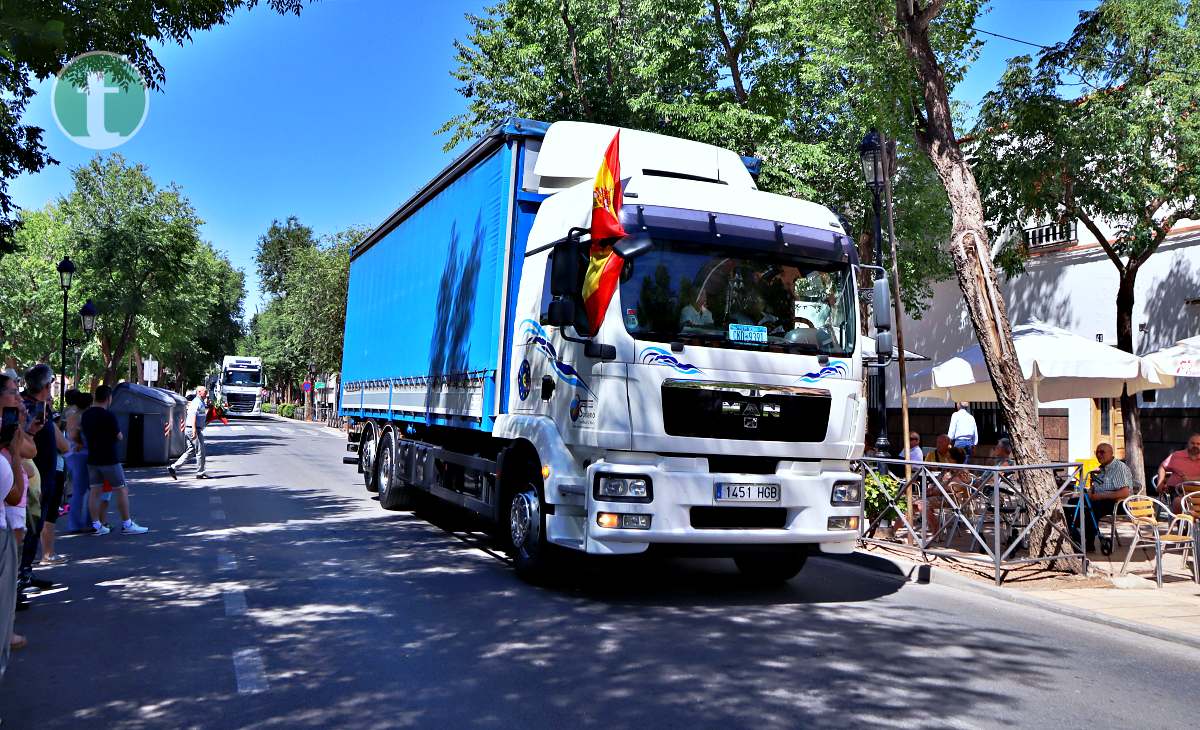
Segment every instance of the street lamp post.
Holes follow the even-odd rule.
[[[95,322],[98,312],[93,302],[89,298],[80,311],[81,325],[84,335],[84,337],[79,346],[79,352],[73,378],[78,388],[78,380],[82,357],[85,348],[90,340],[95,328]]]
[[[881,215],[881,194],[885,186],[884,153],[878,130],[872,129],[861,142],[858,149],[866,184],[871,191],[874,216],[874,262],[878,267],[883,267]],[[879,431],[875,446],[877,454],[886,454],[890,449],[888,437],[886,391],[886,372],[884,367],[879,367],[876,382],[876,395],[879,412]],[[876,278],[883,276],[881,268],[876,274]]]
[[[73,277],[76,270],[75,264],[65,255],[56,267],[60,278],[60,284],[63,294],[62,326],[61,335],[60,380],[60,398],[59,407],[61,411],[65,406],[65,376],[66,366],[67,332],[68,299]]]
[[[307,406],[306,421],[310,421],[314,420],[315,394],[315,384],[316,366],[315,362],[310,361],[308,364],[309,374],[309,387],[307,395]]]

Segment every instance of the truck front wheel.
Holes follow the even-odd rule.
[[[508,506],[509,537],[514,565],[517,574],[524,579],[535,583],[545,578],[549,571],[552,546],[546,541],[545,522],[539,491],[534,483],[525,482],[511,494]]]
[[[358,452],[360,469],[364,479],[364,485],[368,491],[377,491],[378,487],[375,456],[376,450],[374,435],[374,428],[368,424],[364,429],[360,439]]]
[[[735,563],[741,573],[752,582],[764,584],[774,584],[786,582],[800,573],[807,561],[808,551],[806,547],[783,551],[776,551],[739,555],[734,558]]]

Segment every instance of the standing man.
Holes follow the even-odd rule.
[[[1176,513],[1181,512],[1182,483],[1200,481],[1200,433],[1192,433],[1189,437],[1185,450],[1173,451],[1158,467],[1158,495]]]
[[[973,455],[973,451],[978,442],[978,431],[976,422],[969,410],[969,403],[964,401],[956,404],[957,409],[951,418],[948,434],[953,446],[964,449],[968,462]]]
[[[205,469],[205,444],[203,434],[203,430],[206,424],[206,414],[207,390],[205,386],[199,386],[196,390],[195,396],[189,401],[184,421],[182,425],[188,444],[187,448],[175,463],[169,467],[169,473],[173,479],[178,479],[177,469],[183,466],[194,454],[197,464],[196,478],[203,479],[208,478]]]
[[[116,418],[108,409],[112,396],[112,388],[102,385],[96,388],[92,406],[85,411],[81,419],[81,428],[88,447],[88,468],[90,485],[89,504],[94,534],[103,536],[111,531],[103,522],[102,491],[103,483],[107,480],[116,496],[116,500],[122,521],[121,534],[145,534],[149,529],[139,525],[131,519],[127,486],[123,469],[116,457],[116,442],[123,439]]]

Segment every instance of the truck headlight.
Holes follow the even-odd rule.
[[[602,501],[639,502],[643,503],[653,501],[651,481],[648,477],[640,476],[627,476],[601,475],[596,478],[594,489],[594,498]]]
[[[852,481],[841,481],[835,482],[832,488],[831,499],[831,505],[836,506],[851,506],[859,504],[862,499],[862,484],[861,480],[856,480]]]

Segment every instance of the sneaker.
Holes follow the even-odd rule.
[[[124,535],[139,534],[143,534],[148,532],[148,528],[139,525],[135,522],[131,522],[128,526],[123,526],[120,533]]]
[[[199,473],[195,475],[196,480],[197,479],[206,479],[210,478],[208,474],[206,473]]]
[[[173,480],[177,480],[178,478],[177,473],[174,466],[168,467],[168,471]]]
[[[92,534],[98,536],[106,535],[111,532],[110,528],[106,525],[102,525],[99,529],[93,529]]]
[[[68,557],[63,554],[54,554],[45,556],[41,559],[40,564],[46,566],[51,566],[64,564],[68,561]]]

